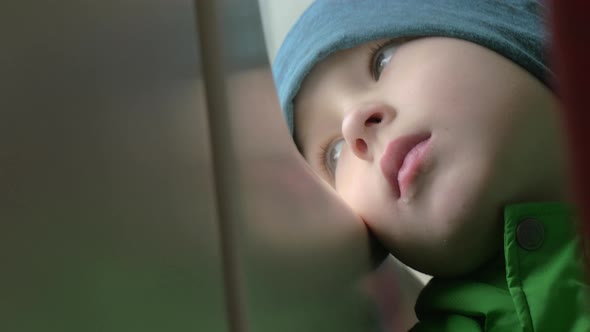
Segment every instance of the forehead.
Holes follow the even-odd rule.
[[[353,86],[367,84],[370,80],[369,68],[370,54],[372,47],[381,41],[374,41],[336,52],[316,64],[302,82],[300,89],[293,102],[295,127],[294,132],[295,140],[300,150],[305,153],[311,139],[329,130],[333,130],[336,122],[338,127],[342,109],[344,109],[347,102],[353,95]]]
[[[363,44],[358,46],[344,50],[334,52],[324,59],[315,64],[303,80],[299,90],[295,97],[294,102],[294,106],[305,106],[312,101],[316,95],[329,92],[331,86],[347,75],[360,73],[357,65],[362,58],[364,51],[370,50],[370,44]]]

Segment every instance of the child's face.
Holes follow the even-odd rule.
[[[498,54],[472,43],[450,38],[423,38],[384,46],[372,55],[384,43],[374,42],[334,54],[317,65],[307,77],[295,101],[295,137],[304,156],[319,175],[333,186],[338,193],[367,224],[389,250],[407,264],[426,273],[451,276],[472,270],[501,248],[503,228],[502,206],[525,201],[563,199],[564,171],[560,128],[554,95],[529,73]]]

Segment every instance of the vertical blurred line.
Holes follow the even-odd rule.
[[[588,21],[590,10],[590,3],[586,1],[572,0],[553,0],[549,2],[552,34],[552,44],[551,54],[557,76],[557,89],[563,103],[563,113],[569,136],[569,147],[572,154],[572,165],[575,195],[581,215],[581,229],[587,270],[590,275],[590,171],[590,157],[588,145],[588,138],[590,131],[590,99],[588,95],[588,91],[590,84],[590,27]]]
[[[236,247],[236,239],[234,229],[237,218],[236,214],[238,173],[236,156],[230,129],[230,117],[225,84],[225,61],[219,28],[219,14],[216,10],[215,0],[195,0],[195,6],[200,50],[202,58],[201,68],[202,68],[207,110],[207,117],[211,146],[213,172],[215,187],[215,194],[216,212],[219,224],[226,307],[231,332],[247,332],[245,309],[243,305],[239,266]]]

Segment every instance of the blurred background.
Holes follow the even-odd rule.
[[[283,40],[291,27],[296,21],[301,14],[314,0],[287,0],[283,1],[263,0],[258,0],[263,27],[266,47],[270,61],[272,62]]]
[[[362,222],[309,171],[293,145],[278,108],[269,63],[291,24],[310,1],[271,1],[107,0],[96,2],[67,0],[53,3],[26,1],[4,1],[0,6],[0,92],[0,330],[5,331],[353,331],[404,330],[414,322],[411,305],[422,284],[390,258],[378,268],[385,254],[376,250]]]

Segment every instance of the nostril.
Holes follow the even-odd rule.
[[[366,142],[362,139],[356,139],[355,144],[355,146],[356,150],[362,154],[364,154],[366,153],[368,148]]]
[[[365,122],[365,126],[370,126],[374,124],[378,124],[382,121],[383,117],[384,116],[380,113],[374,113],[376,114],[372,114]]]

